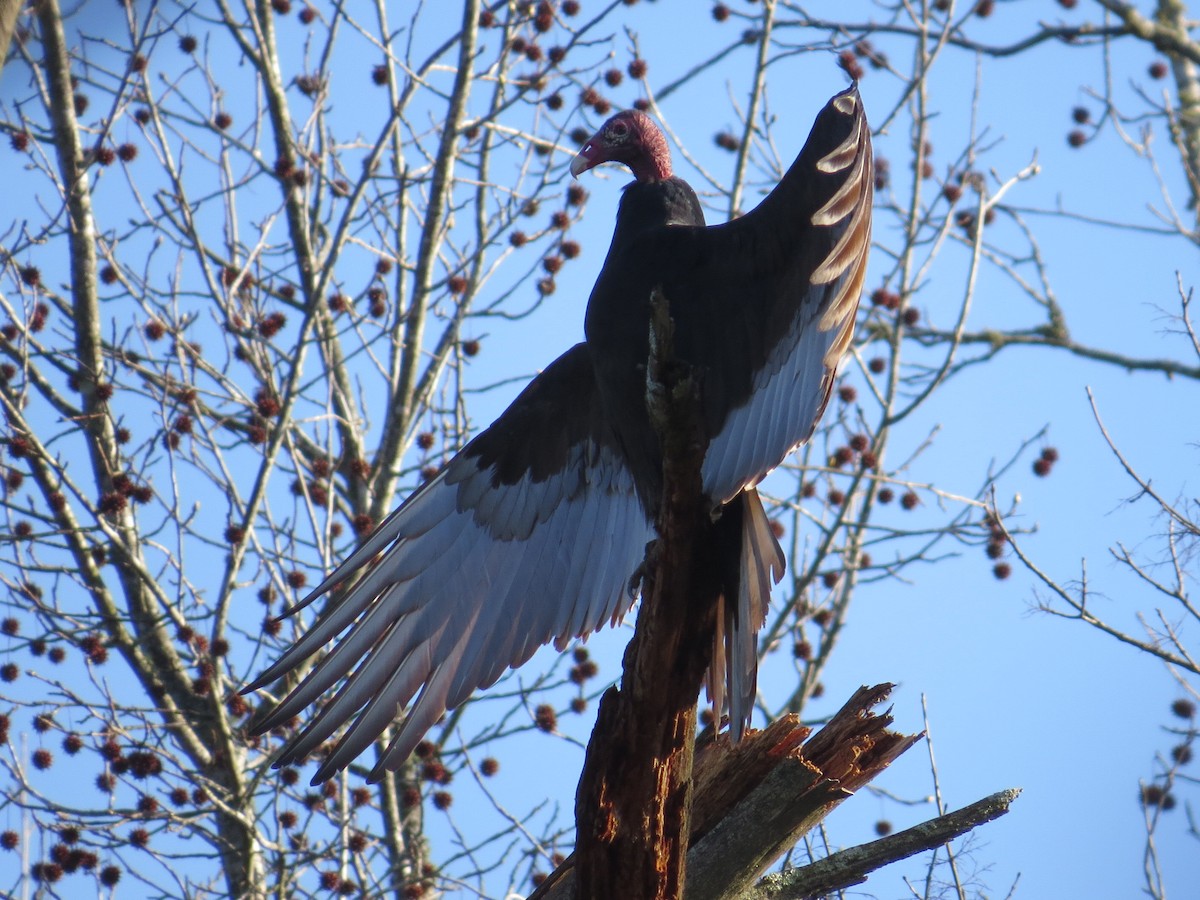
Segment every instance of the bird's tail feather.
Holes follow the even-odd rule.
[[[724,579],[725,591],[719,602],[712,660],[707,689],[718,717],[725,699],[729,703],[730,734],[735,742],[741,739],[752,715],[757,689],[757,634],[766,622],[772,585],[779,582],[785,572],[786,562],[782,549],[775,537],[756,489],[748,488],[726,506],[723,517],[732,515],[731,525],[736,528],[737,552],[731,555]]]

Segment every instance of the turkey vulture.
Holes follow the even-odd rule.
[[[647,115],[621,111],[607,121],[570,164],[575,176],[603,162],[621,162],[636,176],[621,198],[612,244],[587,306],[584,343],[574,346],[532,380],[506,411],[398,508],[295,609],[329,593],[327,606],[311,628],[246,690],[255,690],[291,672],[343,631],[350,629],[283,700],[254,726],[258,734],[285,723],[340,682],[341,688],[279,753],[277,767],[305,758],[345,723],[354,720],[315,774],[313,784],[344,768],[400,717],[399,728],[369,777],[398,768],[437,719],[551,640],[558,648],[626,614],[634,599],[630,579],[642,560],[660,502],[662,459],[645,403],[651,293],[661,287],[675,322],[675,354],[698,374],[708,447],[701,469],[702,486],[730,555],[709,681],[716,705],[727,692],[732,733],[739,738],[752,713],[757,665],[756,634],[765,619],[771,584],[782,576],[785,562],[754,486],[810,435],[828,402],[836,367],[851,339],[869,249],[873,175],[870,135],[857,90],[853,85],[826,104],[796,162],[753,212],[723,225],[706,227],[696,193],[672,173],[666,140]]]

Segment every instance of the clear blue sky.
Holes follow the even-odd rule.
[[[1034,613],[1035,586],[1018,565],[1011,580],[996,582],[980,547],[962,547],[960,555],[860,590],[847,631],[824,680],[827,693],[810,711],[829,714],[859,685],[894,680],[897,729],[922,730],[921,696],[926,697],[943,798],[952,809],[1008,786],[1025,789],[1009,816],[980,830],[962,870],[999,898],[1019,876],[1018,897],[1137,897],[1142,887],[1143,828],[1137,780],[1152,775],[1154,755],[1173,745],[1162,729],[1178,691],[1162,666],[1080,625]],[[1102,614],[1140,635],[1136,612],[1152,613],[1155,601],[1113,562],[1108,550],[1119,541],[1156,559],[1163,525],[1146,503],[1126,503],[1135,492],[1100,439],[1084,393],[1090,385],[1114,439],[1168,497],[1196,497],[1198,386],[1106,368],[1047,350],[1013,350],[950,383],[893,441],[890,458],[900,459],[935,427],[939,437],[908,474],[955,494],[975,495],[990,461],[1006,459],[1043,426],[1062,457],[1049,479],[1034,479],[1025,460],[997,486],[1002,507],[1020,492],[1019,525],[1038,527],[1022,544],[1043,568],[1066,582],[1079,578],[1083,559]],[[1082,151],[1066,146],[1072,108],[1105,83],[1100,54],[1050,44],[1024,55],[983,64],[978,121],[992,146],[976,167],[1007,179],[1037,156],[1042,174],[1007,195],[1014,207],[1048,209],[1058,206],[1099,218],[1156,225],[1146,204],[1161,202],[1150,169],[1107,129]],[[1187,345],[1171,332],[1177,271],[1188,288],[1198,279],[1194,245],[1029,214],[1074,339],[1134,356],[1186,358]],[[489,333],[484,352],[467,367],[470,388],[536,371],[581,337],[584,305],[608,243],[623,171],[585,175],[591,196],[584,221],[574,232],[585,252],[559,275],[557,292],[535,316],[512,324],[492,320],[467,326]],[[552,819],[568,831],[590,715],[562,719],[563,738],[524,734],[504,749],[501,774],[487,783],[498,803],[538,833]],[[671,126],[706,167],[727,180],[734,158],[712,146],[715,132],[737,124],[735,106],[745,102],[753,51],[730,55],[719,71],[677,92],[663,104]],[[641,3],[629,15],[655,86],[667,84],[726,40],[739,23],[715,24],[702,3]],[[824,101],[847,82],[831,53],[808,53],[772,67],[769,96],[779,154],[790,161]],[[930,81],[935,166],[943,172],[968,142],[976,59],[965,51],[947,50]],[[930,803],[904,807],[865,792],[847,803],[828,820],[828,840],[843,847],[873,839],[876,819],[904,828],[936,814]],[[447,815],[430,809],[426,818],[440,858],[455,841],[452,823],[475,840],[502,827],[506,819],[467,786],[465,773],[455,782],[455,804]],[[951,246],[939,258],[914,302],[928,321],[949,328],[964,288],[966,252]],[[1035,314],[1013,285],[989,268],[982,274],[969,328],[1030,322]],[[1169,821],[1157,838],[1169,885],[1182,897],[1200,883],[1200,854],[1181,821]],[[979,38],[998,44],[1029,32],[1036,16],[1058,14],[1053,4],[999,4],[993,17],[972,27]],[[914,748],[875,784],[903,798],[925,798],[932,791],[925,744]],[[1144,74],[1153,54],[1140,44],[1113,52],[1118,96],[1135,109],[1135,88],[1159,89]],[[861,91],[875,121],[895,104],[902,84],[887,74],[869,70]],[[882,897],[906,896],[901,873],[919,882],[926,875],[921,860],[874,875],[864,890]],[[629,626],[590,640],[605,677],[614,678]],[[472,418],[484,426],[521,387],[518,382],[472,398]],[[898,125],[876,141],[876,153],[904,165],[909,135]],[[761,686],[768,699],[784,697],[789,673],[781,660],[764,670]],[[1182,197],[1182,178],[1161,130],[1155,144],[1167,182]],[[545,651],[495,690],[508,691],[552,665],[555,654]],[[876,5],[828,3],[810,5],[812,14],[876,16]],[[335,91],[335,122],[351,123],[358,114],[355,89]],[[508,710],[509,700],[481,704],[463,720],[465,734],[492,710]],[[347,78],[365,85],[364,66],[346,36]],[[905,41],[873,40],[903,68],[910,52]],[[876,219],[876,242],[899,246],[894,219]],[[623,68],[629,57],[627,40],[614,37],[614,64]],[[633,101],[637,88],[629,83],[609,93],[619,102]],[[887,258],[877,253],[867,287],[877,283]],[[677,156],[680,175],[694,176]]]

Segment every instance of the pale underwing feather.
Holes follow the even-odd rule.
[[[335,748],[316,773],[315,783],[346,765],[397,721],[395,736],[372,776],[402,763],[429,727],[446,711],[497,680],[508,667],[523,664],[538,647],[551,641],[561,644],[627,612],[632,600],[626,587],[653,533],[631,477],[594,410],[590,362],[583,345],[576,346],[526,388],[524,407],[517,403],[493,427],[519,434],[532,422],[574,436],[558,450],[529,449],[541,455],[541,474],[535,478],[532,461],[522,469],[494,454],[510,449],[485,433],[395,511],[295,609],[340,586],[311,628],[247,690],[257,688],[293,670],[335,638],[339,641],[274,709],[256,722],[258,732],[282,725],[333,689],[323,708],[283,747],[277,765],[300,761],[348,724]],[[564,454],[560,465],[547,464],[549,451]]]

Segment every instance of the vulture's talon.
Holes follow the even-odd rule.
[[[631,576],[627,585],[628,596],[632,599],[636,599],[643,585],[649,578],[655,567],[659,546],[659,542],[657,538],[647,542],[642,560],[638,565]]]

